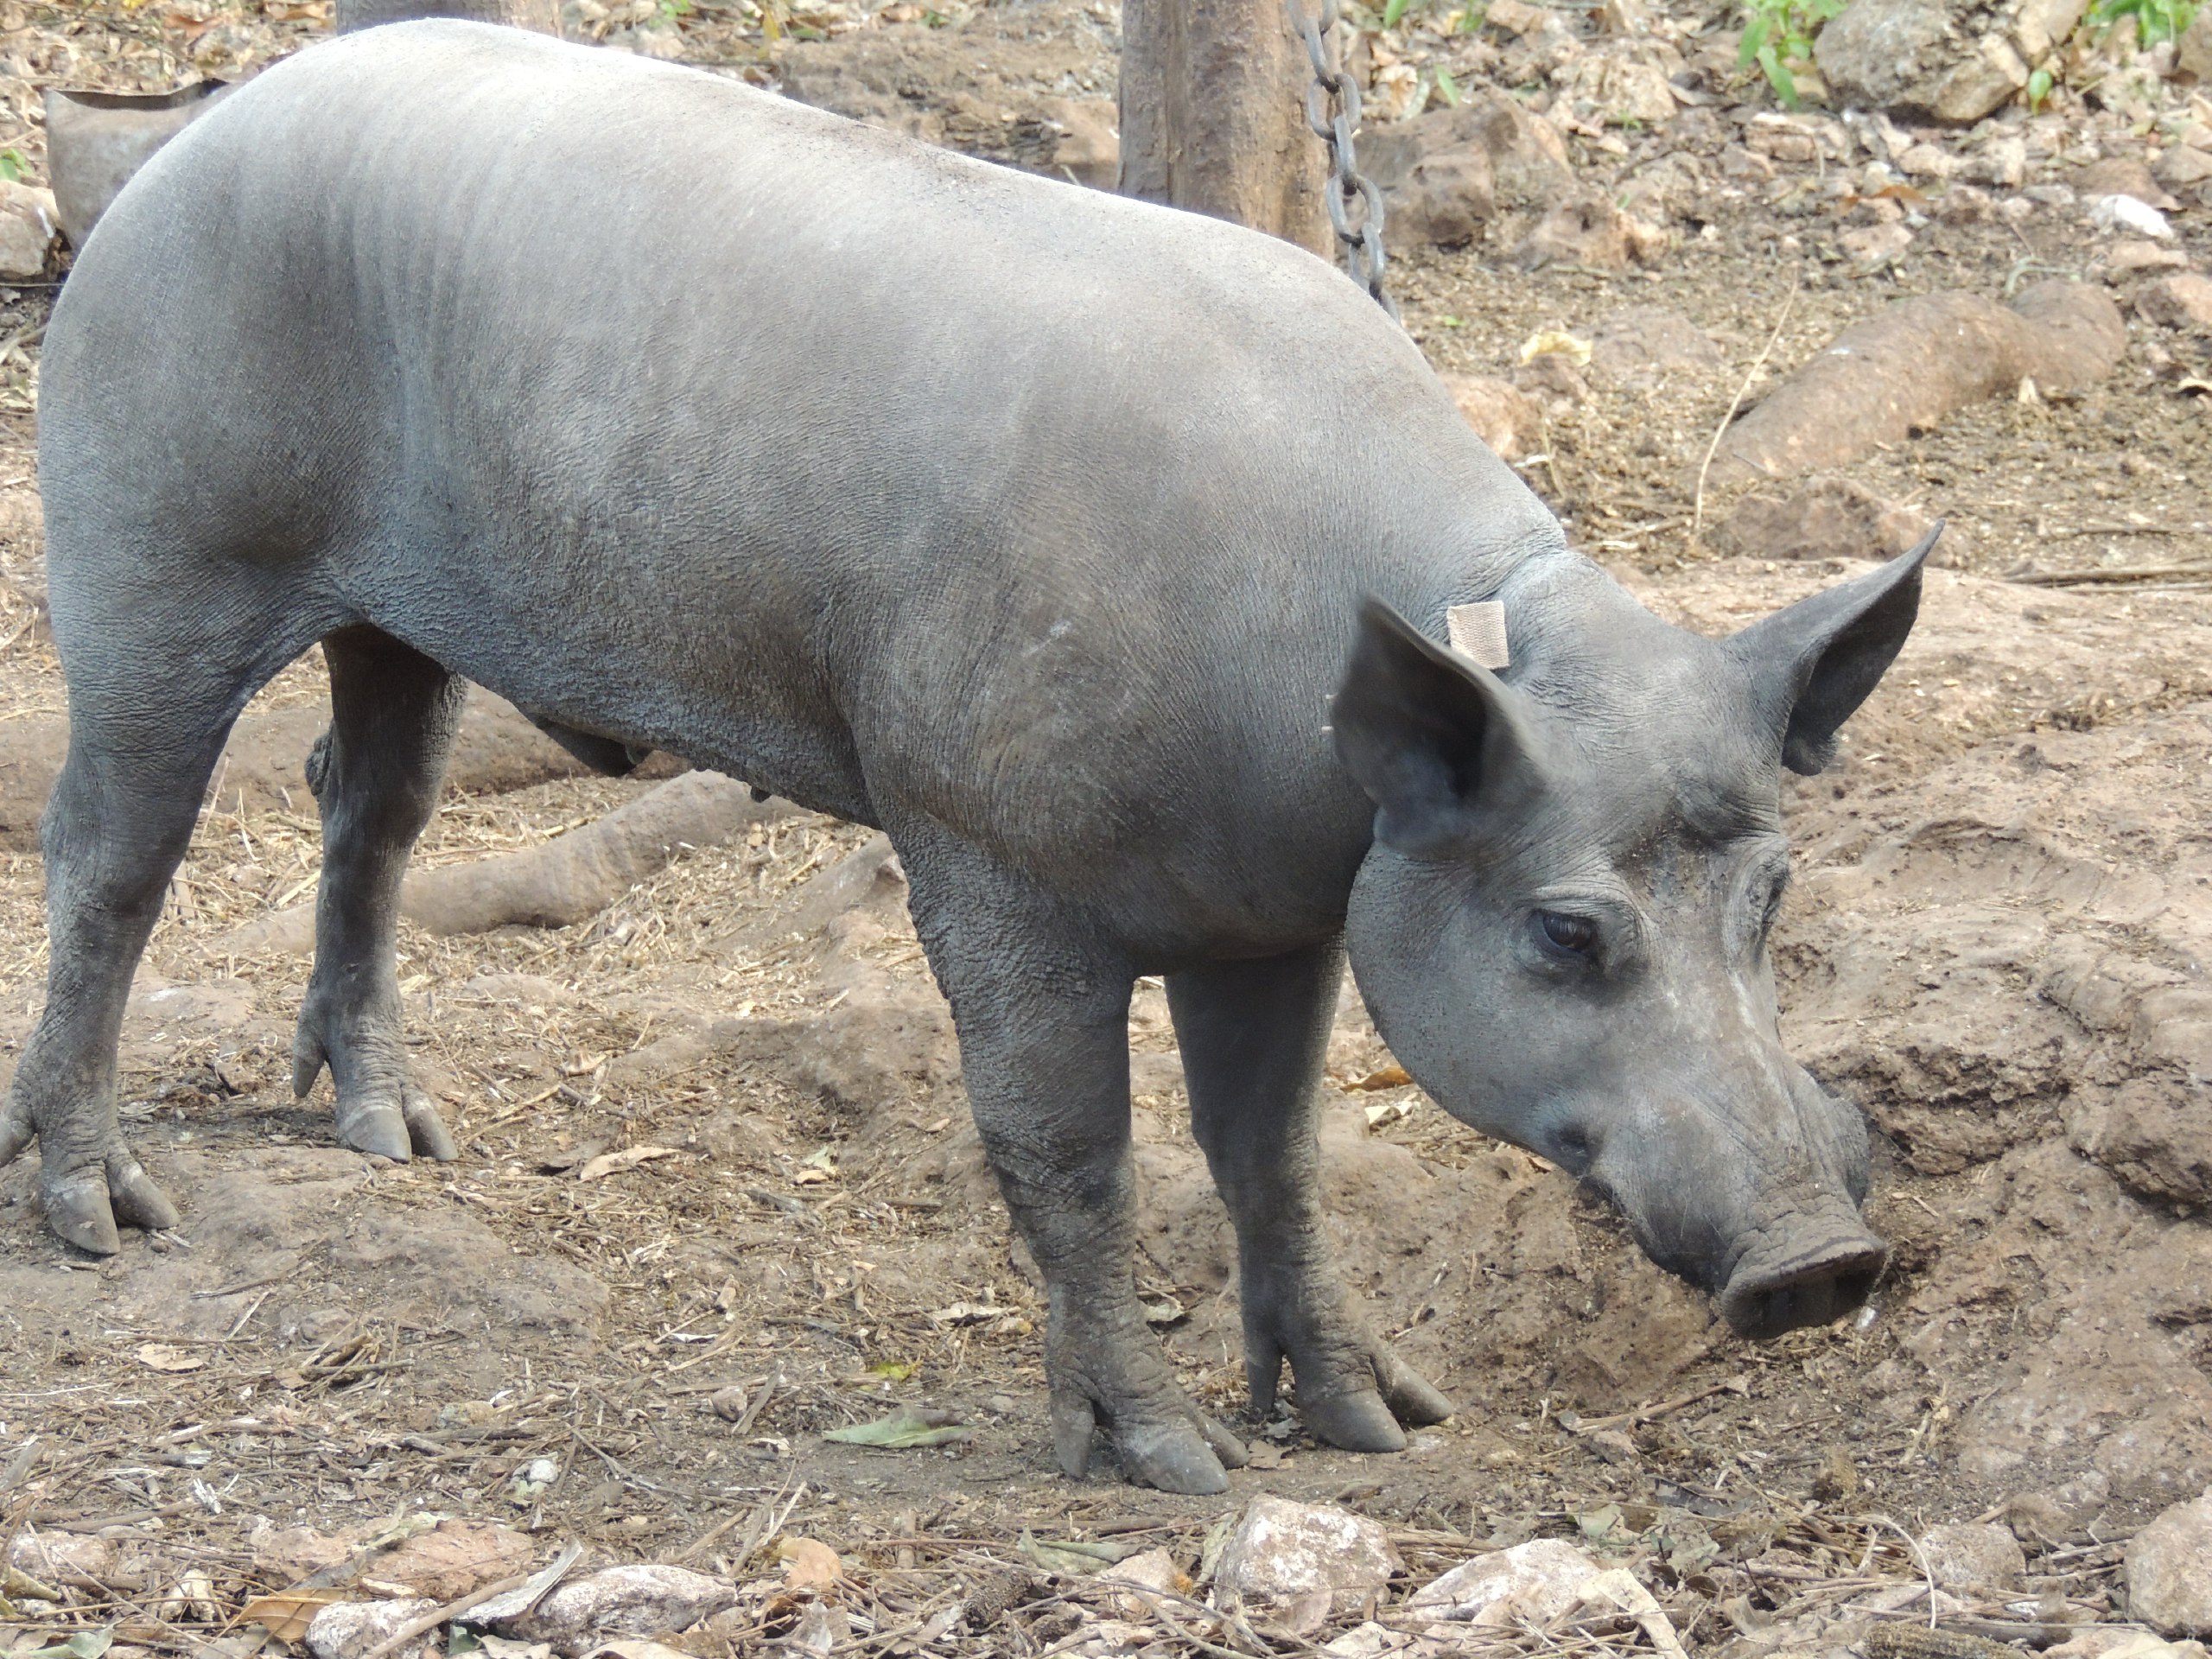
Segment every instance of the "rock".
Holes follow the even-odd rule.
[[[2212,1115],[2207,1115],[2203,1096],[2177,1080],[2145,1076],[2129,1079],[2107,1104],[2078,1116],[2069,1125],[2069,1136],[2079,1151],[2102,1165],[2130,1190],[2148,1198],[2193,1205],[2212,1204]]]
[[[2150,271],[2184,270],[2190,264],[2189,256],[2179,248],[2162,247],[2152,242],[2132,239],[2114,243],[2107,252],[2104,270],[2107,282],[2116,282]]]
[[[314,1659],[358,1659],[387,1642],[410,1622],[441,1605],[427,1599],[405,1599],[370,1602],[334,1603],[315,1614],[306,1635],[307,1646]],[[442,1649],[432,1631],[402,1650],[401,1659],[410,1659]]]
[[[2090,221],[2098,229],[2107,232],[2126,232],[2133,235],[2171,240],[2176,233],[2162,211],[2139,198],[2124,194],[2114,194],[2092,199]]]
[[[1135,1591],[1166,1592],[1186,1597],[1192,1591],[1192,1583],[1166,1549],[1161,1548],[1146,1551],[1105,1567],[1094,1576],[1094,1583],[1116,1587],[1109,1599],[1113,1610],[1124,1618],[1141,1620],[1151,1615],[1160,1604],[1158,1598],[1122,1591],[1122,1586],[1133,1586]]]
[[[1598,1562],[1580,1548],[1560,1539],[1536,1539],[1506,1549],[1473,1557],[1414,1592],[1406,1607],[1441,1619],[1508,1629],[1523,1622],[1541,1626],[1572,1609],[1580,1602],[1581,1587],[1601,1571]]]
[[[1491,377],[1446,372],[1441,378],[1471,429],[1501,458],[1512,462],[1533,452],[1543,427],[1543,412],[1535,400],[1507,381]]]
[[[1647,42],[1591,51],[1570,60],[1552,77],[1555,100],[1584,121],[1600,125],[1662,126],[1671,120],[1680,106],[1669,76],[1682,68],[1678,53]],[[1674,60],[1671,70],[1656,54],[1661,48]]]
[[[1713,534],[1715,549],[1741,556],[1770,559],[1885,559],[1904,552],[1924,535],[1933,521],[1915,509],[1891,502],[1852,480],[1833,475],[1820,477],[1782,497],[1751,496],[1740,502]]]
[[[1624,213],[1606,194],[1592,194],[1559,203],[1548,210],[1512,254],[1515,263],[1530,270],[1552,263],[1575,264],[1599,270],[1620,270],[1632,262],[1647,264],[1656,259],[1666,246],[1666,232]]]
[[[1861,272],[1873,270],[1900,257],[1910,248],[1915,238],[1911,230],[1901,223],[1886,223],[1847,230],[1838,236],[1838,245]]]
[[[1308,1505],[1263,1494],[1252,1499],[1223,1550],[1214,1581],[1216,1597],[1264,1604],[1322,1603],[1323,1614],[1338,1597],[1356,1598],[1381,1590],[1402,1566],[1382,1525],[1332,1505]]]
[[[2176,66],[2181,72],[2195,75],[2200,82],[2212,84],[2212,8],[2200,7],[2194,20],[2177,42]]]
[[[113,1570],[116,1554],[114,1544],[99,1535],[57,1532],[41,1533],[27,1529],[15,1538],[4,1564],[44,1583],[70,1587],[96,1588]]]
[[[1110,190],[1116,187],[1119,164],[1119,139],[1116,105],[1104,99],[1063,100],[1048,107],[1047,116],[1059,130],[1048,162],[1050,170],[1093,188]]]
[[[1999,1597],[2016,1590],[2027,1568],[2022,1548],[2009,1529],[1992,1523],[1961,1523],[1935,1526],[1920,1540],[1921,1553],[1940,1590]]]
[[[2015,136],[2005,136],[1992,139],[1967,159],[1963,170],[1967,177],[1999,188],[2016,189],[2024,181],[2027,159],[2025,140]]]
[[[458,1599],[496,1580],[514,1575],[526,1568],[537,1552],[526,1536],[503,1524],[448,1519],[430,1531],[410,1538],[374,1563],[373,1575],[381,1581],[404,1586],[416,1595],[442,1603]]]
[[[2134,293],[2133,302],[2138,314],[2148,321],[2165,327],[2212,333],[2212,278],[2196,272],[2180,272],[2140,284]]]
[[[2135,1535],[2126,1546],[2123,1564],[2129,1615],[2170,1637],[2212,1636],[2212,1491],[2192,1502],[2168,1508]]]
[[[567,1659],[581,1659],[609,1637],[660,1636],[680,1631],[736,1603],[735,1588],[723,1580],[669,1565],[639,1565],[608,1568],[558,1587],[532,1611],[499,1624],[499,1633],[521,1640],[548,1643]],[[316,1659],[340,1659],[318,1653]]]
[[[51,191],[9,180],[0,180],[0,281],[33,281],[43,276],[60,229],[55,203]]]
[[[249,1539],[254,1566],[268,1582],[277,1587],[289,1586],[350,1558],[358,1546],[305,1526],[281,1529],[265,1525],[253,1532]]]
[[[1657,305],[1625,308],[1605,316],[1592,331],[1591,379],[1601,385],[1654,391],[1671,378],[1698,375],[1726,365],[1726,354],[1700,327],[1681,313]]]
[[[2212,151],[2185,144],[2177,144],[2166,149],[2152,169],[2153,179],[2159,184],[2175,189],[2188,189],[2212,180]]]
[[[1475,92],[1458,108],[1436,111],[1363,135],[1359,153],[1362,164],[1384,192],[1389,232],[1393,238],[1452,245],[1475,241],[1501,225],[1510,234],[1574,185],[1563,139],[1554,126],[1502,94]]]
[[[2132,156],[2109,156],[2084,167],[2070,180],[2079,197],[2094,201],[2114,195],[2129,197],[2156,209],[2172,210],[2180,204],[2159,188],[2143,160]]]
[[[1856,0],[1816,36],[1814,56],[1832,103],[1952,124],[1968,124],[1989,114],[2024,86],[2038,54],[2026,54],[2005,30],[1976,28],[1986,10],[1973,0]],[[2037,41],[2048,41],[2055,24],[2069,32],[2082,9],[2078,0],[2041,9],[2023,33]],[[2017,17],[2023,5],[2009,7]]]

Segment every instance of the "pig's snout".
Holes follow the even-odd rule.
[[[1810,1235],[1796,1230],[1746,1252],[1735,1267],[1719,1296],[1722,1312],[1736,1332],[1758,1340],[1776,1338],[1795,1329],[1827,1324],[1863,1304],[1887,1260],[1887,1245],[1863,1227],[1840,1219]]]

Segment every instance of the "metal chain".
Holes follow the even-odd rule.
[[[1313,78],[1306,97],[1306,121],[1325,144],[1329,156],[1329,181],[1325,194],[1325,206],[1348,274],[1395,321],[1400,315],[1382,284],[1387,263],[1382,239],[1384,207],[1378,186],[1357,171],[1354,143],[1363,110],[1359,86],[1352,74],[1331,67],[1325,39],[1340,22],[1340,0],[1319,0],[1319,13],[1308,15],[1301,0],[1286,0],[1291,25],[1305,44]],[[1355,224],[1351,209],[1356,201],[1363,208]]]

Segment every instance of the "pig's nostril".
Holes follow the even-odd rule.
[[[1834,1241],[1823,1247],[1792,1255],[1787,1261],[1764,1263],[1747,1261],[1732,1275],[1722,1296],[1723,1312],[1738,1333],[1758,1339],[1773,1338],[1792,1330],[1828,1323],[1863,1304],[1886,1260],[1886,1247],[1869,1234]]]

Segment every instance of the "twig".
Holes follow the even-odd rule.
[[[2008,576],[2004,579],[2015,584],[2056,587],[2097,585],[2118,585],[2133,582],[2188,578],[2212,578],[2212,562],[2190,564],[2102,568],[2072,571],[2048,572],[2031,571]]]
[[[1885,1515],[1870,1515],[1865,1518],[1870,1522],[1886,1527],[1904,1540],[1922,1568],[1929,1592],[1928,1627],[1932,1630],[1937,1626],[1937,1586],[1932,1566],[1918,1541],[1895,1520]]]
[[[524,1573],[484,1586],[465,1596],[407,1622],[388,1638],[362,1656],[360,1659],[391,1659],[416,1638],[492,1599],[526,1585],[534,1575]]]
[[[1794,308],[1802,280],[1802,270],[1793,274],[1792,286],[1764,348],[1751,365],[1721,421],[1718,423],[1700,467],[1694,493],[1689,544],[1694,548],[1700,544],[1707,477],[1722,437],[1735,417],[1752,383],[1775,350]]]

